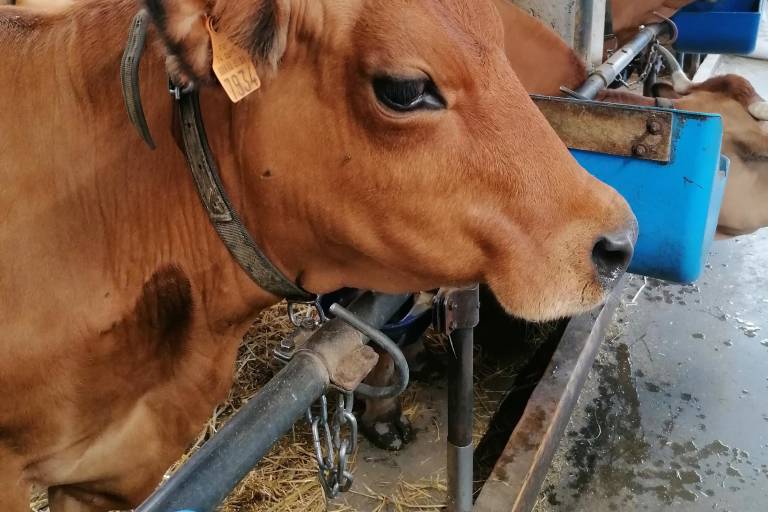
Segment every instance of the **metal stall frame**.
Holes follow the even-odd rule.
[[[570,320],[544,375],[534,390],[519,421],[475,503],[474,512],[529,512],[535,505],[553,457],[567,426],[576,403],[615,313],[626,284],[626,278],[622,278],[605,304],[593,311],[574,318]]]

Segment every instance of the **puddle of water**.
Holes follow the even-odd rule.
[[[679,440],[669,439],[675,434],[675,422],[682,413],[701,408],[699,401],[692,393],[678,393],[679,401],[663,390],[671,390],[671,383],[642,381],[645,375],[640,369],[633,372],[629,348],[626,344],[620,343],[605,351],[607,356],[596,361],[597,395],[586,409],[581,430],[569,432],[570,447],[565,457],[571,470],[567,483],[575,499],[585,494],[598,493],[611,503],[632,500],[632,496],[651,495],[664,505],[708,499],[716,495],[715,488],[723,483],[725,487],[742,485],[750,454],[716,440],[700,446],[695,439]],[[653,447],[643,426],[638,385],[654,397],[646,395],[642,400],[662,400],[669,404],[669,417],[661,432],[656,433],[658,448]],[[699,433],[707,430],[706,415],[700,412],[694,415],[702,422],[697,424]],[[768,479],[768,466],[762,472]],[[652,453],[661,457],[651,459]],[[768,422],[768,411],[763,418]]]

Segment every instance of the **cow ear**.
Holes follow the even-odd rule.
[[[158,31],[165,48],[168,72],[177,85],[187,85],[193,82],[212,82],[212,64],[211,41],[207,25],[210,18],[219,37],[225,38],[247,51],[259,67],[266,65],[274,67],[281,57],[285,47],[290,0],[142,0]]]
[[[665,82],[655,82],[652,88],[653,96],[656,97],[671,99],[679,99],[681,96],[674,89],[673,85]]]
[[[291,0],[232,0],[218,3],[213,14],[217,22],[217,31],[236,45],[248,51],[262,72],[266,72],[268,68],[275,69],[286,50],[288,30],[291,11]]]

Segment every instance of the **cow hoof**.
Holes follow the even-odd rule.
[[[372,444],[381,449],[392,451],[398,451],[411,441],[413,434],[413,429],[410,422],[406,416],[398,412],[390,417],[381,417],[369,422],[362,420],[360,425],[362,433]]]

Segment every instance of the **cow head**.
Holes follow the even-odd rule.
[[[596,180],[579,167],[528,97],[505,57],[503,28],[492,4],[485,0],[145,0],[163,37],[171,71],[181,80],[193,80],[220,95],[211,75],[210,44],[202,17],[212,16],[218,33],[250,52],[261,73],[262,88],[233,107],[227,128],[240,170],[246,221],[266,253],[288,276],[296,277],[307,290],[321,292],[348,286],[397,292],[476,282],[488,282],[508,311],[536,321],[576,313],[596,306],[629,263],[637,225],[625,201],[612,189]]]
[[[721,115],[724,127],[722,152],[730,159],[731,163],[728,181],[718,221],[718,232],[732,236],[751,233],[768,225],[768,121],[756,119],[744,105],[732,97],[722,93],[701,90],[693,92],[677,101],[677,107],[685,110],[711,112]]]
[[[668,50],[658,47],[671,73],[671,83],[657,83],[654,87],[654,94],[675,100],[675,108],[699,112],[711,112],[721,115],[724,129],[722,151],[731,161],[730,173],[720,214],[718,230],[723,234],[734,235],[750,233],[768,225],[768,103],[759,96],[749,81],[738,75],[717,76],[700,83],[691,82]]]

